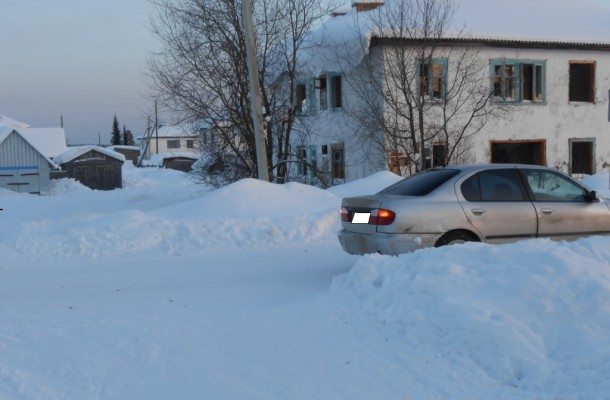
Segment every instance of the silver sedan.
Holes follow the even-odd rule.
[[[342,228],[337,235],[345,252],[353,254],[377,253],[394,255],[413,251],[420,248],[476,241],[491,243],[506,243],[522,239],[544,237],[560,240],[570,240],[584,236],[610,234],[610,209],[606,200],[568,176],[551,168],[528,165],[489,164],[479,165],[451,166],[424,171],[398,182],[374,195],[343,198],[341,210]]]

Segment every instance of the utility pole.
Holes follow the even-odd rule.
[[[257,59],[257,55],[253,27],[251,0],[242,0],[242,16],[246,38],[247,61],[249,74],[250,86],[251,108],[254,128],[258,173],[258,178],[265,181],[269,181],[268,163],[266,149],[266,143],[264,133],[262,109],[261,96]]]
[[[159,147],[158,128],[158,113],[157,102],[155,99],[155,125],[154,127],[156,135],[156,154],[159,154]]]

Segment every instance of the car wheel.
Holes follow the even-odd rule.
[[[477,241],[479,240],[475,236],[468,232],[462,231],[450,231],[441,237],[436,244],[435,247],[438,247],[448,245],[462,244],[468,242]]]

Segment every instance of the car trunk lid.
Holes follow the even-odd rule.
[[[370,196],[364,196],[348,198],[344,198],[342,202],[342,226],[346,231],[369,234],[372,234],[376,232],[377,228],[376,224],[369,224],[370,215],[381,207],[381,196],[377,195],[372,195]]]

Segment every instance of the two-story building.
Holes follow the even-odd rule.
[[[410,86],[426,103],[426,116],[437,118],[438,131],[414,154],[391,145],[389,140],[381,132],[362,134],[362,125],[382,115],[384,125],[407,124],[401,110],[388,103],[389,94],[396,89],[385,76],[395,72],[396,66],[389,63],[388,53],[405,54],[422,47],[422,40],[416,35],[388,34],[379,29],[362,30],[355,26],[364,19],[364,15],[384,6],[384,1],[353,1],[351,8],[339,8],[320,29],[324,37],[334,39],[307,53],[307,67],[302,70],[302,80],[296,88],[297,98],[302,104],[302,113],[312,128],[310,142],[299,144],[297,154],[302,162],[298,172],[310,176],[312,167],[329,174],[332,184],[361,178],[383,169],[392,169],[406,175],[415,171],[413,164],[421,161],[415,157],[424,157],[424,167],[443,164],[452,145],[451,138],[438,134],[446,123],[442,114],[447,112],[442,103],[454,102],[452,110],[459,110],[460,97],[446,98],[447,94],[455,87],[458,77],[454,72],[462,60],[455,57],[470,49],[479,64],[476,83],[486,91],[488,104],[503,112],[491,113],[463,144],[467,147],[460,158],[450,158],[449,162],[527,163],[552,166],[574,175],[592,174],[610,166],[610,37],[600,31],[599,38],[547,38],[475,33],[456,35],[449,34],[426,41],[425,45],[434,49],[434,55],[424,59],[412,58],[415,73]],[[378,92],[377,102],[367,103],[361,93]],[[367,73],[365,65],[376,65],[375,74]]]

